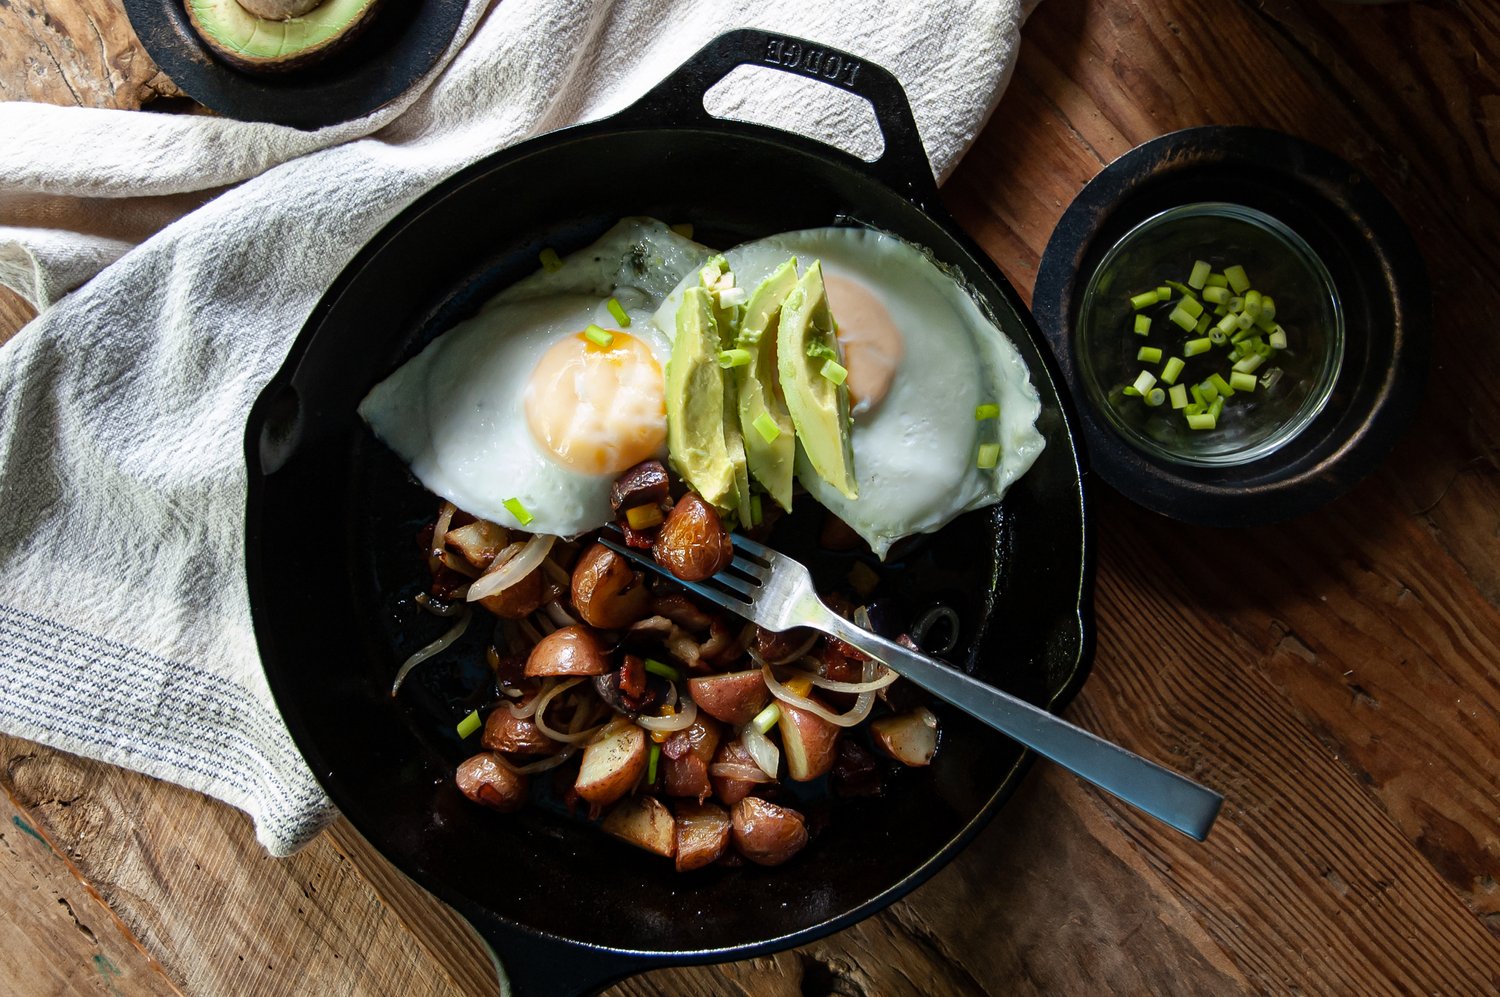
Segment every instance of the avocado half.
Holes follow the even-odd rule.
[[[246,71],[268,73],[294,70],[326,58],[354,38],[370,19],[379,0],[238,0],[187,0],[187,10],[194,28],[215,54],[231,65]]]

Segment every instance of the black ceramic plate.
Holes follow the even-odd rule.
[[[227,117],[314,129],[365,115],[396,98],[430,70],[455,35],[466,5],[464,0],[385,0],[366,27],[340,52],[307,68],[279,74],[254,74],[237,69],[216,58],[190,24],[184,0],[123,0],[131,24],[146,51],[175,84],[195,100]]]
[[[1111,485],[1141,505],[1180,520],[1219,526],[1243,526],[1286,519],[1309,511],[1343,493],[1378,464],[1413,417],[1426,381],[1430,303],[1425,267],[1410,235],[1394,209],[1369,180],[1335,155],[1285,134],[1255,128],[1214,126],[1181,130],[1144,144],[1111,163],[1083,189],[1064,213],[1044,252],[1033,299],[1033,310],[1075,398],[1086,399],[1074,347],[1077,313],[1090,275],[1111,245],[1136,224],[1168,208],[1201,201],[1225,201],[1253,207],[1282,221],[1304,238],[1331,273],[1345,314],[1345,357],[1327,406],[1307,428],[1272,455],[1234,467],[1190,467],[1152,457],[1123,440],[1088,403],[1080,403],[1080,418],[1093,468]]]
[[[1014,791],[1028,757],[1017,745],[968,717],[945,710],[940,760],[928,771],[899,773],[887,798],[834,805],[823,830],[794,861],[778,868],[708,869],[689,876],[545,805],[502,816],[470,804],[453,788],[453,767],[474,749],[453,733],[488,674],[480,659],[489,628],[481,625],[448,654],[423,665],[394,700],[388,689],[398,663],[444,627],[410,605],[424,573],[412,539],[435,503],[361,423],[354,408],[371,385],[499,288],[536,269],[540,249],[579,249],[623,216],[641,214],[695,225],[698,240],[720,247],[779,231],[830,224],[870,224],[928,248],[972,289],[1021,352],[1042,400],[1046,451],[997,508],[970,514],[896,555],[881,589],[900,617],[940,600],[957,606],[965,622],[954,664],[1033,702],[1059,710],[1082,683],[1092,653],[1091,546],[1069,410],[1030,318],[1000,273],[943,212],[904,96],[892,75],[841,52],[752,30],[719,38],[631,108],[610,119],[551,134],[489,157],[444,182],[400,214],[360,252],[311,315],[285,366],[259,399],[247,427],[249,591],[260,653],[280,710],[313,771],[349,820],[400,868],[462,912],[494,945],[525,993],[577,993],[639,968],[747,957],[808,941],[877,910],[916,886],[956,853]],[[887,151],[873,164],[776,129],[714,119],[702,109],[705,90],[744,62],[829,78],[873,103]],[[849,562],[815,553],[816,518],[788,521],[773,542],[811,561],[828,584],[841,584]]]

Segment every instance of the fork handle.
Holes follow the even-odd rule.
[[[1223,802],[1223,796],[1193,781],[1080,728],[1039,707],[972,678],[953,667],[863,629],[830,611],[824,630],[891,667],[902,676],[1090,782],[1199,841],[1205,840]]]

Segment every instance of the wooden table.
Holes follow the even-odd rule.
[[[1474,994],[1500,991],[1500,327],[1500,5],[1471,0],[1360,8],[1299,0],[1046,0],[1026,29],[1019,68],[992,121],[944,192],[953,212],[1026,295],[1051,228],[1078,188],[1112,158],[1161,133],[1200,123],[1246,123],[1281,129],[1331,148],[1371,176],[1412,226],[1435,280],[1435,362],[1427,400],[1406,437],[1380,471],[1324,510],[1287,525],[1235,532],[1177,526],[1096,487],[1099,649],[1091,681],[1067,713],[1077,722],[1223,789],[1229,800],[1210,843],[1193,845],[1052,767],[1040,766],[996,822],[933,882],[878,917],[800,950],[729,966],[658,971],[620,984],[613,994],[857,995],[1064,992],[1416,992]],[[6,792],[0,867],[0,981],[18,993],[493,994],[487,955],[467,927],[384,862],[343,822],[288,861],[267,858],[241,813],[186,790],[11,738],[0,738],[0,781]],[[115,0],[0,0],[0,97],[128,108],[174,92],[137,46]],[[27,318],[23,306],[4,298],[0,321],[7,334]],[[1235,551],[1230,570],[1193,553]]]

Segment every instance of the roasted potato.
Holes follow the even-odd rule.
[[[644,730],[625,718],[618,718],[598,733],[584,748],[579,772],[573,787],[581,798],[596,806],[606,806],[622,798],[636,786],[646,769],[649,756],[648,739]]]
[[[476,520],[469,524],[449,530],[445,536],[445,543],[456,551],[470,564],[481,571],[487,569],[496,556],[509,544],[509,533],[504,527],[486,520]]]
[[[651,598],[642,574],[634,570],[627,559],[599,543],[595,543],[586,550],[575,566],[571,578],[571,597],[577,612],[587,624],[604,629],[624,628],[648,615]]]
[[[552,754],[560,747],[559,743],[542,734],[531,717],[515,717],[504,702],[489,713],[485,722],[481,740],[484,748],[508,754],[539,755]],[[524,706],[536,697],[536,693],[532,693],[515,702],[519,706]]]
[[[688,492],[674,507],[662,526],[653,547],[653,557],[677,577],[686,581],[701,581],[726,568],[733,557],[732,542],[715,509],[694,493]]]
[[[754,790],[758,784],[754,782],[717,776],[709,776],[716,797],[728,807],[736,804]],[[758,767],[754,758],[739,739],[723,741],[713,759],[713,764],[726,763],[754,768]]]
[[[687,728],[674,733],[663,745],[662,771],[664,792],[671,797],[694,797],[701,801],[711,793],[712,789],[707,769],[716,752],[722,736],[719,724],[711,719],[701,717]]]
[[[738,726],[750,722],[770,701],[771,694],[759,669],[693,677],[688,680],[689,694],[701,711],[722,722]]]
[[[730,813],[734,843],[740,854],[754,863],[765,866],[779,865],[790,859],[806,845],[808,838],[805,820],[797,811],[777,805],[756,797],[745,797],[733,806]]]
[[[605,832],[647,851],[669,858],[677,855],[677,826],[671,811],[654,796],[637,796],[623,801],[604,818],[601,826]]]
[[[925,707],[918,707],[908,713],[886,716],[872,722],[870,726],[873,741],[880,749],[905,765],[913,767],[930,765],[938,746],[939,734],[937,717]]]
[[[682,872],[700,868],[718,861],[728,847],[732,828],[728,813],[721,807],[712,803],[679,802],[675,807],[675,862],[677,871]]]
[[[485,752],[473,756],[461,763],[456,771],[455,780],[460,791],[472,801],[501,812],[513,812],[525,805],[528,793],[527,779],[506,767],[498,754]]]
[[[548,601],[550,595],[540,566],[514,584],[492,595],[478,601],[480,605],[501,618],[510,619],[520,619],[533,613]]]
[[[795,781],[810,781],[827,773],[832,767],[837,755],[837,743],[842,729],[813,713],[781,702],[778,725],[789,778]]]
[[[543,638],[532,650],[527,660],[525,671],[526,677],[571,676],[597,676],[611,670],[603,644],[591,629],[583,626],[574,625],[562,627]]]

